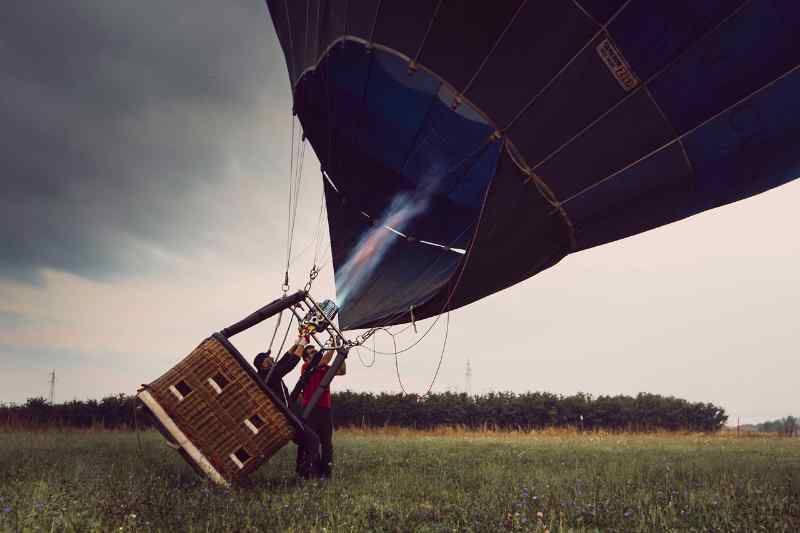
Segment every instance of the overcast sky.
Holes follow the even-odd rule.
[[[139,0],[135,2],[12,0],[0,22],[0,173],[0,402],[47,395],[49,371],[57,371],[56,401],[134,391],[176,363],[207,335],[232,323],[278,295],[285,261],[290,138],[290,94],[284,61],[263,1]],[[632,394],[643,391],[713,402],[747,423],[800,412],[796,394],[800,377],[798,306],[800,299],[800,238],[797,233],[800,183],[795,182],[765,194],[619,242],[573,255],[536,277],[451,314],[449,340],[435,391],[464,390],[467,359],[472,363],[472,392],[545,390],[557,393]],[[310,267],[321,192],[319,166],[310,148],[306,158],[292,282],[301,287]],[[403,385],[410,392],[425,392],[439,361],[444,333],[442,320],[416,348],[398,358]],[[353,354],[348,374],[333,387],[373,391],[400,391],[393,358],[362,352],[363,363]],[[253,355],[268,343],[273,322],[234,339],[245,354]],[[334,295],[331,267],[324,269],[314,291],[319,298]],[[411,329],[398,339],[401,347],[417,339]],[[391,348],[390,339],[377,337],[378,349]]]

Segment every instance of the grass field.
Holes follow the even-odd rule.
[[[254,489],[219,490],[200,479],[156,433],[144,432],[141,456],[134,433],[0,433],[0,531],[407,531],[800,531],[800,439],[689,435],[607,435],[562,433],[508,434],[443,432],[431,434],[387,430],[379,432],[340,431],[335,436],[336,460],[334,479],[327,482],[298,482],[293,475],[293,446],[287,447],[256,474]]]

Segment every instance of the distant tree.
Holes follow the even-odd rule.
[[[760,432],[772,433],[776,433],[787,436],[797,436],[800,429],[800,426],[796,417],[790,415],[783,418],[764,422],[756,425],[756,430]]]
[[[793,436],[797,433],[798,427],[798,423],[795,417],[790,415],[783,419],[783,431],[784,435],[789,436]]]

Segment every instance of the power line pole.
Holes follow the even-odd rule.
[[[472,386],[471,388],[472,373],[471,366],[468,358],[466,363],[465,380],[465,391],[468,396],[472,396]]]
[[[54,405],[55,391],[55,379],[56,381],[55,371],[53,370],[50,375],[49,386],[49,401],[50,405]]]

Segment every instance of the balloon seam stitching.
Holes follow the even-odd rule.
[[[602,25],[597,18],[593,15],[577,0],[572,0],[575,5],[590,19],[598,26],[601,27]]]
[[[650,90],[648,86],[643,86],[642,90],[649,98],[666,123],[673,133],[676,138],[679,134],[677,130],[672,123]],[[678,138],[678,142],[683,156],[691,175],[694,175],[694,168],[687,151],[682,138]]]
[[[583,53],[591,44],[595,39],[604,34],[608,35],[607,28],[625,8],[633,0],[627,0],[609,19],[606,23],[601,26],[573,56],[524,106],[516,114],[502,130],[504,133],[511,128],[517,121],[562,75]]]
[[[655,149],[619,170],[579,191],[561,202],[563,204],[568,202],[622,173],[670,146],[697,131],[697,130],[733,109],[749,100],[758,94],[770,88],[784,78],[792,74],[800,68],[800,63],[796,65],[774,79],[727,107],[713,115],[684,133],[679,135],[663,145]]]
[[[562,151],[573,142],[631,98],[642,90],[647,88],[651,83],[668,69],[680,60],[692,48],[687,48],[678,54],[670,61],[628,93],[622,97],[619,101],[597,117],[557,148],[549,153],[532,167],[534,171],[539,169]],[[751,2],[748,0],[715,26],[711,28],[696,41],[698,42],[704,40],[719,29],[730,19],[740,13],[743,8]],[[607,37],[613,42],[612,36],[606,32]],[[678,134],[677,130],[673,129],[676,135]]]
[[[523,0],[505,27],[479,65],[476,71],[461,91],[457,93],[459,99],[464,97],[464,95],[471,89],[472,85],[478,77],[501,42],[518,17],[519,14],[527,4],[527,0]]]

